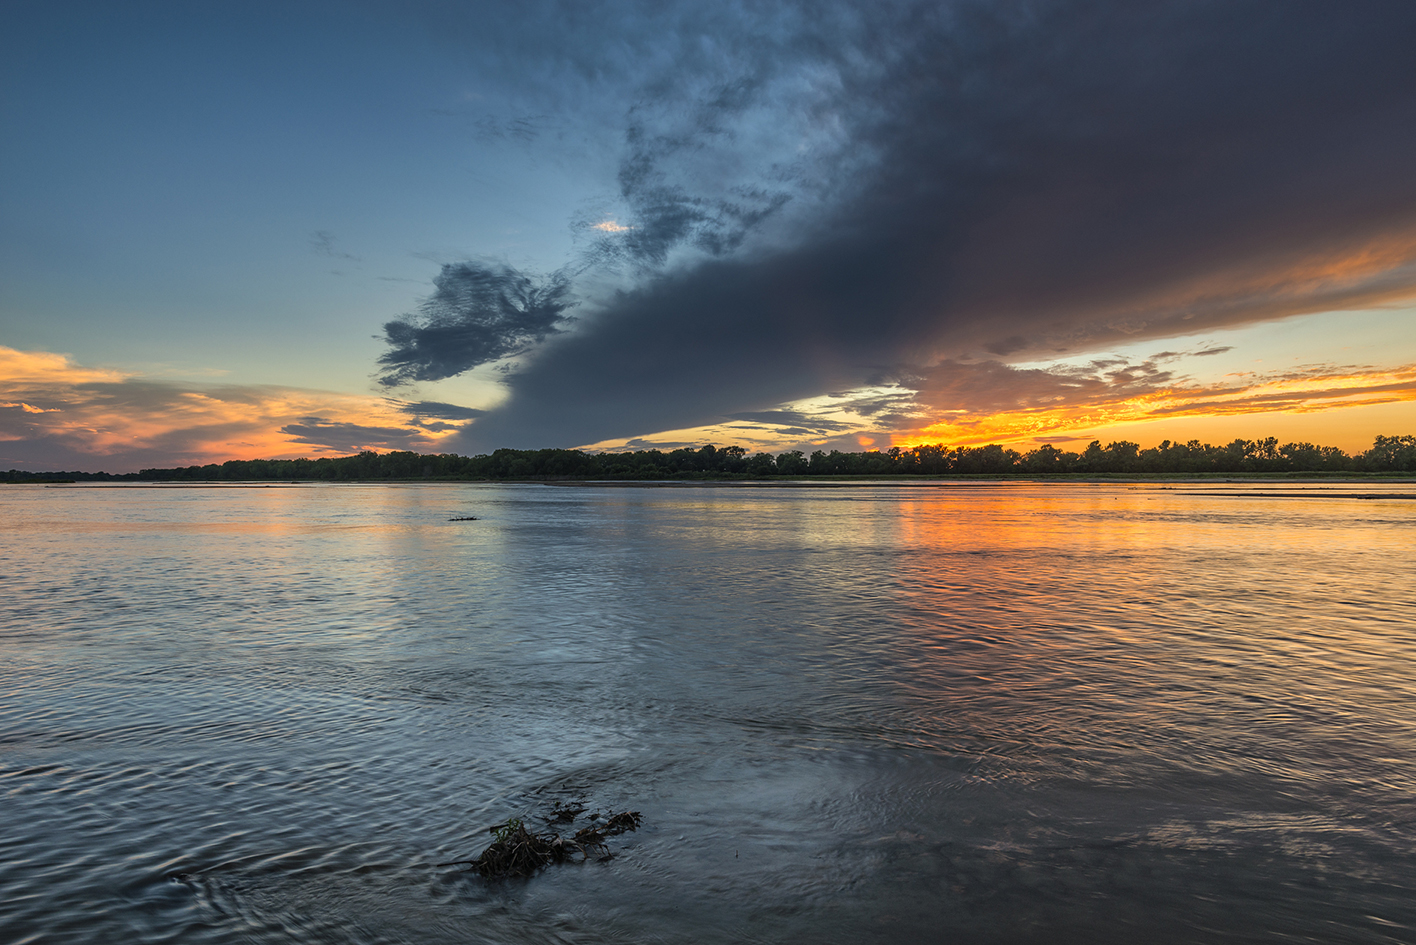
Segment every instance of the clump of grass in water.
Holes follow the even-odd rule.
[[[608,816],[603,823],[596,823],[578,830],[572,839],[552,833],[536,833],[529,830],[521,819],[513,819],[488,829],[494,836],[493,842],[475,859],[440,865],[468,865],[482,877],[530,876],[549,864],[573,861],[578,855],[582,863],[593,855],[602,860],[612,858],[605,841],[608,837],[635,830],[642,824],[642,815],[634,810]],[[572,822],[586,807],[578,805],[562,807],[558,803],[549,820],[553,822]],[[599,820],[599,814],[591,814],[592,820]]]

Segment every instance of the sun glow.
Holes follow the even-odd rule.
[[[1049,437],[1062,439],[1064,434],[1180,419],[1213,420],[1261,415],[1310,415],[1347,408],[1416,403],[1416,364],[1393,369],[1359,373],[1310,371],[1265,378],[1235,378],[1231,385],[1179,386],[1142,392],[1111,401],[1033,407],[980,414],[965,410],[944,411],[937,420],[893,436],[892,445],[907,447],[928,443],[967,445],[995,442],[1004,443]]]

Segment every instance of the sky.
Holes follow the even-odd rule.
[[[878,449],[927,443],[1080,449],[1093,439],[1225,441],[1268,436],[1362,450],[1378,435],[1416,434],[1416,4],[1400,2],[1075,2],[685,3],[7,2],[0,38],[0,469],[108,471],[390,449],[477,454],[503,447],[622,449],[736,444],[755,450]]]

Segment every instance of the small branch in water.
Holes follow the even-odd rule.
[[[453,517],[448,520],[454,522],[465,521],[474,521],[479,520],[474,516],[465,516],[463,517]]]

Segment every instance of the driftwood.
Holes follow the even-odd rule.
[[[609,837],[635,830],[642,824],[642,816],[636,810],[603,816],[597,812],[590,815],[591,824],[576,831],[572,837],[564,837],[552,832],[539,833],[529,830],[520,818],[487,828],[495,839],[477,858],[438,865],[443,866],[464,865],[484,877],[530,876],[547,865],[579,860],[583,862],[593,856],[603,861],[613,857],[604,841]],[[580,804],[562,805],[557,801],[552,813],[546,818],[549,824],[571,823],[587,808]]]

